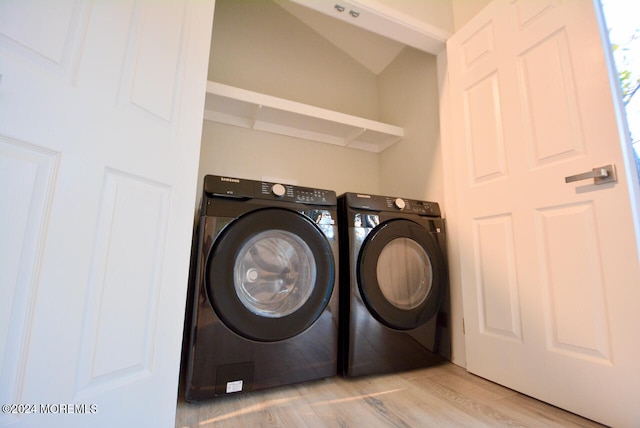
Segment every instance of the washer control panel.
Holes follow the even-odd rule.
[[[283,200],[293,202],[318,205],[335,204],[336,198],[335,192],[328,190],[316,189],[277,183],[261,182],[260,189],[260,197],[262,198]]]
[[[214,175],[206,175],[204,182],[204,187],[205,193],[211,196],[241,199],[261,199],[285,201],[290,202],[313,205],[336,205],[337,199],[335,191],[276,183],[241,179]]]

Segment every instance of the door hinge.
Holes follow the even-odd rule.
[[[467,334],[466,333],[465,324],[465,320],[463,317],[462,319],[463,335]]]

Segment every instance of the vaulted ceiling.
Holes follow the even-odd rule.
[[[405,45],[333,18],[287,0],[274,0],[277,4],[353,58],[376,75],[383,71],[390,62],[398,55]]]

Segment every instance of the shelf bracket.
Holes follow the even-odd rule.
[[[360,128],[355,130],[344,138],[344,146],[347,147],[355,140],[367,130],[366,128]]]
[[[249,119],[250,121],[249,126],[250,124],[250,129],[255,129],[255,125],[258,120],[258,119],[263,107],[261,104],[257,104],[254,109]]]

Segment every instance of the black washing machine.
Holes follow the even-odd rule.
[[[449,289],[444,222],[438,203],[382,196],[347,193],[338,198],[341,261],[340,276],[340,318],[339,373],[345,376],[357,376],[404,371],[443,363],[450,359],[450,332],[448,324]]]
[[[193,401],[329,377],[336,375],[338,330],[338,242],[336,194],[332,191],[226,177],[207,175],[204,180],[204,191],[194,254],[185,328],[185,348],[183,352],[183,382],[186,400]]]

